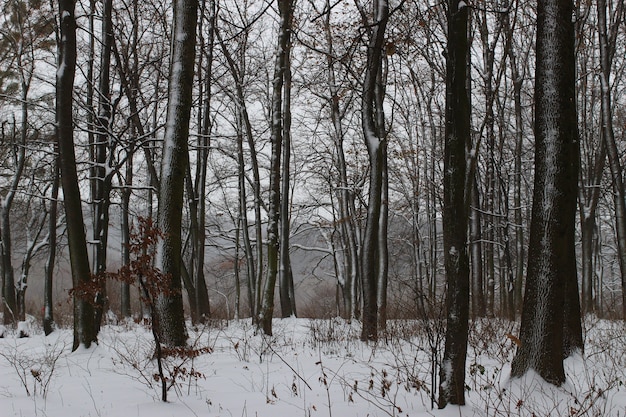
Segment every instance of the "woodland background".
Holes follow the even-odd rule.
[[[234,318],[256,316],[262,303],[269,204],[271,197],[274,59],[281,14],[272,1],[201,1],[199,5],[188,143],[190,165],[184,173],[182,271],[186,308],[195,321],[208,316]],[[359,259],[363,246],[371,171],[360,122],[371,15],[361,3],[299,0],[293,10],[290,65],[289,137],[283,141],[281,178],[281,239],[280,271],[292,271],[293,284],[280,278],[278,287],[296,296],[280,308],[278,315],[360,318],[362,272]],[[77,1],[77,70],[73,98],[76,160],[92,274],[118,270],[128,259],[126,243],[139,217],[156,218],[158,181],[166,123],[173,9],[167,1]],[[472,178],[468,244],[472,262],[471,313],[474,317],[520,317],[532,201],[534,136],[535,3],[513,1],[472,3],[468,29],[468,85],[471,108],[471,142],[467,152],[476,169]],[[15,315],[40,315],[45,292],[46,305],[59,311],[56,321],[70,321],[68,291],[72,286],[66,249],[66,215],[55,203],[60,194],[55,142],[55,79],[58,37],[56,5],[38,0],[3,0],[0,27],[0,167],[3,294],[16,293]],[[417,318],[441,317],[445,289],[442,216],[447,22],[445,4],[418,0],[393,4],[383,45],[384,123],[386,127],[388,191],[382,200],[388,211],[388,317]],[[624,200],[624,188],[614,186],[623,175],[626,115],[624,111],[626,30],[622,0],[607,2],[604,27],[596,2],[576,2],[574,16],[580,163],[576,249],[583,312],[615,318],[626,308],[617,240],[616,200]],[[112,280],[101,294],[103,306],[120,317],[141,316],[141,307],[134,289]],[[602,76],[608,80],[610,110],[603,109]],[[614,151],[603,137],[608,120],[614,128]],[[601,28],[607,27],[606,49],[600,50]]]

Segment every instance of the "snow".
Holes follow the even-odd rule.
[[[425,330],[426,322],[389,321],[389,328],[396,336],[376,345],[359,342],[360,326],[337,319],[312,321],[307,319],[289,318],[273,322],[274,336],[268,338],[257,332],[249,320],[214,323],[211,327],[189,329],[190,344],[197,348],[210,348],[211,352],[187,359],[168,359],[167,370],[184,369],[168,393],[170,403],[159,402],[159,386],[154,380],[153,346],[149,329],[131,322],[104,326],[97,345],[71,352],[72,333],[70,329],[58,330],[46,338],[33,322],[30,338],[18,338],[13,333],[0,340],[0,408],[2,417],[17,416],[129,416],[171,417],[200,416],[413,416],[494,416],[499,415],[540,416],[625,415],[626,393],[622,383],[626,378],[626,356],[623,351],[626,335],[624,324],[597,320],[586,321],[586,356],[577,355],[564,361],[568,379],[560,389],[547,384],[532,372],[519,379],[508,379],[514,347],[504,334],[515,327],[514,323],[496,320],[473,323],[467,362],[467,406],[448,406],[445,410],[432,409],[430,398],[430,349]]]

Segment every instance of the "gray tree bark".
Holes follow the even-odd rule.
[[[45,279],[44,284],[44,307],[43,328],[46,335],[51,334],[55,328],[54,320],[53,297],[53,288],[54,268],[56,261],[57,237],[58,194],[60,182],[59,161],[59,157],[55,155],[54,160],[52,165],[53,169],[52,173],[53,177],[51,190],[50,203],[48,214],[48,254],[45,265],[44,272]],[[56,151],[59,146],[55,146]]]
[[[380,236],[381,231],[380,224],[382,209],[382,202],[384,171],[387,142],[381,103],[380,87],[384,48],[385,31],[389,15],[389,6],[387,0],[375,0],[373,4],[373,22],[369,37],[367,53],[367,62],[364,77],[361,116],[361,124],[368,153],[370,170],[369,179],[369,191],[367,215],[361,252],[362,272],[362,327],[361,340],[378,340],[378,307],[377,302],[381,252],[380,239],[387,236]]]
[[[65,212],[67,221],[67,232],[74,293],[74,314],[73,351],[81,345],[88,347],[95,341],[97,335],[93,323],[93,306],[88,296],[80,296],[81,289],[89,286],[91,278],[79,188],[76,167],[73,138],[73,89],[76,61],[76,41],[75,0],[59,0],[60,28],[60,37],[58,65],[56,76],[56,112],[57,134]]]
[[[279,265],[279,235],[281,188],[281,160],[284,132],[284,118],[283,109],[285,73],[287,69],[293,9],[293,0],[277,0],[280,17],[280,24],[272,87],[271,138],[272,148],[271,152],[267,236],[267,277],[265,282],[259,320],[259,324],[266,335],[272,335],[272,322],[274,307],[274,294]]]
[[[537,14],[537,42],[535,98],[535,174],[526,286],[520,334],[521,345],[512,363],[512,376],[518,377],[532,369],[548,382],[559,385],[565,381],[563,359],[577,349],[583,348],[577,278],[575,244],[575,225],[579,162],[578,136],[575,85],[574,26],[572,20],[573,4],[571,0],[539,0]]]
[[[164,290],[157,299],[156,312],[160,326],[160,339],[166,346],[184,346],[187,339],[183,306],[181,272],[182,264],[181,249],[182,251],[181,236],[184,181],[188,163],[188,145],[190,114],[192,103],[192,87],[194,76],[196,29],[198,5],[197,0],[175,0],[172,35],[171,66],[170,70],[166,129],[164,139],[159,192],[158,227],[165,237],[159,243],[157,250],[156,267],[171,277],[170,287]]]
[[[290,190],[291,131],[291,42],[288,42],[285,60],[283,114],[283,145],[281,199],[280,216],[279,273],[279,290],[281,305],[281,313],[283,318],[296,316],[296,311],[295,292],[290,253],[290,213],[291,205]]]
[[[111,123],[111,110],[110,77],[111,55],[113,39],[112,8],[112,0],[105,0],[103,7],[100,74],[98,86],[98,101],[97,132],[92,149],[92,164],[90,178],[92,205],[92,225],[94,246],[92,260],[92,274],[98,278],[99,287],[95,297],[94,326],[99,332],[104,310],[108,304],[105,275],[106,269],[110,198],[112,175],[109,160],[111,142],[109,134]]]
[[[600,57],[601,105],[601,123],[603,140],[606,147],[611,174],[615,212],[615,225],[617,237],[617,248],[622,287],[622,316],[626,321],[626,196],[626,191],[624,190],[623,169],[620,159],[620,154],[616,143],[613,125],[613,117],[610,80],[611,71],[612,53],[611,49],[615,49],[615,42],[611,43],[607,28],[607,5],[605,0],[597,0]],[[619,1],[617,7],[620,15],[623,10],[623,2]]]

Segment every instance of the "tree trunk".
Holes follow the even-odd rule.
[[[182,215],[184,180],[188,162],[188,145],[190,114],[192,103],[192,88],[195,57],[196,31],[198,0],[175,0],[172,36],[172,46],[168,106],[161,167],[161,178],[159,192],[158,227],[165,237],[158,243],[156,265],[163,273],[171,275],[171,286],[158,297],[156,309],[160,326],[160,340],[167,346],[185,346],[187,336],[183,307],[181,275],[182,262],[181,255],[182,246],[181,239]]]
[[[206,190],[207,167],[210,144],[211,125],[210,120],[211,85],[214,37],[215,7],[214,1],[209,1],[209,26],[208,33],[209,37],[205,42],[203,25],[206,11],[206,0],[202,0],[201,13],[198,26],[199,42],[201,46],[197,67],[197,73],[199,94],[203,101],[202,107],[198,112],[197,128],[198,126],[195,179],[192,179],[191,167],[188,165],[186,172],[186,187],[188,198],[191,244],[191,253],[188,270],[190,274],[190,283],[193,287],[192,291],[188,292],[189,297],[194,297],[189,300],[192,322],[206,323],[210,316],[210,306],[204,271],[205,263]],[[206,68],[206,72],[203,79],[203,72]],[[206,65],[204,61],[205,55],[207,59]]]
[[[606,146],[611,174],[615,212],[615,225],[617,237],[617,248],[622,287],[622,317],[626,321],[626,199],[626,193],[624,189],[623,171],[613,129],[613,113],[612,109],[610,80],[611,66],[611,54],[607,29],[606,0],[597,0],[601,70],[600,74],[601,86],[601,112],[602,136]]]
[[[472,278],[472,292],[471,296],[472,314],[473,318],[486,317],[486,311],[484,285],[482,247],[481,220],[480,205],[478,182],[475,177],[472,182],[470,213],[469,222],[470,220],[470,242]]]
[[[596,156],[592,170],[587,180],[579,190],[579,207],[581,227],[581,254],[582,256],[581,265],[582,278],[581,283],[581,310],[583,315],[595,312],[594,297],[594,287],[595,263],[598,231],[596,221],[596,213],[602,189],[601,185],[606,157],[606,150],[605,141],[600,142],[600,151]]]
[[[379,222],[378,247],[379,253],[378,266],[377,289],[378,329],[383,332],[387,330],[386,324],[388,316],[387,305],[388,275],[389,265],[388,236],[389,198],[388,175],[387,150],[384,146],[382,162],[383,164],[382,171],[381,208]]]
[[[448,4],[448,51],[446,67],[446,110],[444,164],[444,193],[443,212],[444,256],[447,287],[446,301],[447,321],[445,340],[445,348],[440,373],[440,389],[438,406],[442,408],[449,404],[465,405],[465,366],[467,346],[469,311],[469,262],[467,250],[467,205],[465,200],[466,166],[466,149],[470,139],[470,119],[469,96],[467,89],[467,52],[468,44],[467,33],[468,7],[463,1],[451,0]]]
[[[279,268],[279,289],[281,305],[282,318],[296,316],[296,308],[294,282],[290,254],[290,210],[291,206],[290,189],[291,131],[291,61],[290,54],[292,43],[288,42],[285,60],[284,87],[283,116],[283,142],[282,179],[280,213],[279,217],[280,221]]]
[[[583,348],[577,283],[575,241],[575,224],[579,157],[575,84],[574,26],[572,19],[573,4],[571,0],[539,0],[537,15],[537,42],[535,98],[535,176],[526,286],[520,334],[521,345],[512,363],[512,376],[518,377],[532,369],[548,382],[559,385],[566,381],[562,360],[574,350]]]
[[[345,316],[349,319],[356,318],[357,309],[356,294],[356,284],[360,282],[360,270],[355,213],[352,194],[348,180],[347,166],[344,148],[344,141],[345,133],[342,121],[343,117],[340,105],[341,95],[335,67],[338,63],[336,62],[331,29],[331,13],[327,12],[324,18],[324,31],[328,47],[326,56],[328,71],[328,86],[330,94],[329,101],[330,113],[332,124],[332,135],[337,156],[336,164],[339,180],[337,197],[341,238],[345,248],[343,260],[345,272],[344,277],[345,282],[342,286]],[[330,11],[330,0],[326,0],[324,7]]]
[[[249,307],[254,323],[258,322],[260,310],[261,286],[264,262],[263,255],[261,210],[262,203],[261,196],[261,186],[259,166],[252,128],[246,105],[243,87],[242,73],[243,69],[239,68],[221,37],[220,31],[216,27],[215,34],[228,65],[233,78],[237,104],[236,118],[240,127],[241,135],[245,134],[250,152],[249,158],[252,168],[253,180],[252,184],[253,192],[255,219],[254,223],[256,243],[256,262],[252,250],[252,240],[249,234],[246,210],[247,204],[245,185],[245,172],[243,148],[243,138],[241,138],[239,161],[240,179],[240,203],[245,210],[241,213],[244,245],[246,251],[248,282]]]
[[[46,261],[44,272],[45,277],[44,288],[44,309],[43,326],[44,332],[47,336],[53,332],[55,327],[53,309],[53,289],[54,267],[56,262],[57,230],[58,195],[60,178],[59,165],[59,157],[55,156],[53,164],[52,185],[48,217],[48,255]],[[56,151],[59,146],[55,146]]]
[[[77,294],[90,284],[91,278],[79,188],[76,167],[73,138],[73,89],[76,61],[76,25],[74,13],[75,7],[75,0],[59,0],[60,25],[59,64],[56,75],[56,116],[61,175],[67,224],[67,234],[74,292],[74,328],[73,351],[81,345],[87,348],[96,340],[97,334],[93,325],[93,314],[94,310],[89,295],[83,296]]]
[[[274,308],[274,298],[275,286],[278,272],[279,250],[279,215],[281,194],[280,182],[281,166],[280,162],[282,151],[284,128],[283,99],[283,90],[288,61],[293,7],[293,0],[277,0],[280,14],[280,24],[273,80],[271,124],[271,141],[272,145],[270,167],[270,175],[267,234],[267,276],[263,292],[263,296],[259,319],[259,324],[266,335],[272,335],[272,320]]]
[[[104,310],[108,305],[105,274],[106,270],[110,196],[112,176],[106,167],[110,168],[108,158],[110,138],[108,133],[111,125],[110,79],[111,54],[113,39],[112,10],[112,0],[104,0],[102,23],[101,59],[98,97],[99,105],[97,121],[97,132],[92,152],[91,185],[91,190],[93,209],[93,234],[92,238],[95,243],[93,250],[92,265],[92,274],[98,278],[99,289],[95,295],[94,324],[97,333],[99,332]]]
[[[381,250],[379,246],[380,239],[386,237],[380,236],[381,230],[380,226],[382,202],[384,161],[386,154],[385,149],[387,145],[384,121],[384,116],[381,112],[379,91],[382,69],[385,33],[389,15],[389,6],[387,0],[377,0],[373,2],[374,14],[374,21],[371,27],[367,52],[367,64],[364,77],[361,116],[361,123],[369,158],[369,192],[366,223],[364,233],[361,256],[362,264],[362,327],[361,340],[378,340],[378,313],[377,298]]]
[[[127,155],[126,168],[126,174],[121,195],[121,223],[120,227],[121,243],[121,262],[122,266],[127,266],[130,262],[130,254],[129,250],[130,238],[130,199],[132,194],[133,176],[133,160],[134,146]],[[120,313],[122,318],[126,319],[130,318],[132,313],[131,306],[130,283],[122,281],[121,286]],[[130,131],[135,132],[134,128]]]

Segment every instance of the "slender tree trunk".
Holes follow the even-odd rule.
[[[513,199],[514,205],[515,237],[515,255],[516,262],[514,300],[515,308],[517,313],[521,312],[523,297],[523,280],[525,256],[523,211],[521,194],[522,188],[522,162],[523,140],[524,136],[522,116],[521,94],[522,80],[517,71],[516,67],[512,61],[511,65],[515,68],[514,73],[514,94],[516,135],[514,173],[514,195]]]
[[[254,322],[258,322],[260,310],[261,287],[264,262],[263,256],[261,208],[262,206],[260,172],[252,127],[247,109],[241,76],[243,69],[238,67],[236,63],[221,37],[220,31],[216,28],[215,34],[223,54],[227,61],[231,74],[234,79],[237,105],[237,117],[247,140],[249,151],[249,159],[252,169],[253,180],[252,185],[255,217],[254,224],[256,243],[256,262],[252,253],[252,242],[247,225],[247,217],[242,221],[244,247],[250,246],[246,256],[248,263],[247,265],[251,315]],[[241,143],[240,152],[240,199],[243,199],[241,203],[245,210],[247,203],[245,187],[243,143]],[[246,216],[245,211],[241,216]]]
[[[361,340],[378,340],[378,313],[377,298],[381,250],[379,246],[380,239],[385,237],[380,236],[380,226],[382,203],[384,159],[386,155],[385,148],[387,144],[384,122],[384,114],[379,114],[382,110],[379,105],[379,87],[381,79],[385,33],[389,15],[389,6],[387,0],[377,0],[373,2],[374,14],[374,19],[369,38],[367,54],[367,64],[364,77],[361,116],[361,123],[369,158],[369,192],[366,225],[365,226],[361,256],[362,264],[362,327]]]
[[[360,280],[360,269],[356,229],[355,210],[351,204],[352,194],[348,180],[347,167],[344,148],[344,140],[345,134],[342,122],[343,117],[340,105],[341,94],[337,80],[337,76],[335,68],[336,62],[331,29],[331,12],[325,14],[324,31],[328,46],[328,50],[326,55],[328,71],[328,84],[330,95],[330,114],[333,128],[332,133],[337,156],[336,165],[339,177],[337,198],[338,204],[340,229],[345,248],[344,254],[345,282],[343,286],[344,314],[349,320],[356,317],[357,308],[355,287]],[[325,8],[331,10],[330,0],[326,0]]]
[[[214,38],[215,6],[214,1],[209,1],[208,20],[209,24],[208,37],[205,42],[203,25],[206,12],[206,0],[202,0],[201,13],[198,26],[199,40],[201,47],[197,67],[197,75],[199,87],[199,94],[203,101],[202,107],[198,112],[198,130],[195,179],[192,179],[191,168],[188,164],[186,172],[186,184],[187,190],[190,222],[191,248],[191,256],[188,270],[190,274],[190,283],[194,288],[188,295],[195,298],[189,302],[193,322],[205,323],[210,316],[210,305],[204,272],[205,260],[206,191],[207,165],[210,143],[210,118],[211,84]],[[203,63],[205,56],[207,63]],[[206,68],[205,74],[203,79],[203,72]]]
[[[121,195],[121,249],[121,263],[123,267],[130,264],[130,254],[129,250],[130,238],[130,199],[132,194],[133,176],[133,160],[134,146],[127,155],[126,166],[126,174]],[[131,308],[131,304],[130,283],[122,281],[121,286],[120,313],[122,318],[126,319],[130,318],[132,313]],[[136,130],[132,129],[133,133]]]
[[[617,237],[617,248],[622,287],[622,316],[626,321],[626,199],[626,193],[624,189],[623,170],[614,134],[613,123],[610,80],[611,66],[611,54],[607,29],[606,0],[597,0],[601,69],[600,73],[601,87],[601,104],[602,136],[606,146],[611,174],[613,190],[613,195],[615,210],[615,225]]]
[[[73,351],[81,345],[88,348],[97,336],[93,323],[93,317],[94,309],[88,296],[79,296],[79,292],[90,284],[91,278],[81,203],[80,190],[77,177],[73,138],[73,89],[76,61],[76,43],[75,0],[59,0],[60,26],[60,38],[58,68],[56,75],[56,116],[61,175],[67,224],[67,234],[74,291],[74,330]]]
[[[283,143],[282,178],[280,212],[280,229],[279,260],[280,264],[279,269],[279,288],[282,318],[296,316],[295,290],[290,255],[290,210],[291,206],[290,189],[291,135],[291,42],[288,42],[285,60],[283,115]]]
[[[101,59],[98,97],[99,107],[97,121],[97,132],[92,153],[93,158],[92,162],[91,175],[93,213],[93,239],[95,243],[92,260],[92,274],[98,278],[99,287],[95,297],[95,308],[94,325],[97,333],[99,331],[104,311],[108,304],[105,274],[106,270],[110,196],[112,175],[107,172],[109,144],[109,129],[111,125],[111,109],[110,78],[111,54],[113,39],[112,10],[112,0],[104,0],[102,23]]]
[[[378,237],[379,257],[377,288],[378,330],[386,331],[388,314],[387,307],[388,272],[389,268],[388,239],[387,240],[388,232],[389,202],[388,170],[387,155],[387,151],[384,147],[382,161],[383,165],[382,169],[383,173],[381,195],[381,209],[379,223],[379,233]]]
[[[247,215],[247,201],[244,154],[243,143],[243,135],[242,118],[238,111],[237,120],[238,118],[238,124],[237,144],[238,148],[238,169],[239,191],[239,226],[241,230],[241,237],[246,263],[247,289],[247,294],[251,318],[256,316],[255,303],[256,295],[256,275],[254,255],[249,232],[249,227]]]
[[[168,108],[161,166],[161,178],[159,192],[158,227],[165,237],[158,243],[156,265],[163,273],[171,275],[170,287],[157,298],[156,311],[160,325],[160,340],[167,346],[184,346],[187,338],[183,308],[181,274],[182,265],[181,252],[182,248],[181,237],[184,180],[188,162],[188,145],[190,114],[192,103],[192,88],[195,58],[196,30],[198,4],[197,0],[175,0],[172,36],[172,44]]]
[[[581,227],[581,252],[582,256],[581,265],[582,278],[581,295],[581,310],[583,315],[591,313],[595,311],[595,306],[593,301],[595,292],[593,287],[596,261],[597,235],[596,213],[602,189],[601,182],[603,175],[606,158],[606,150],[605,141],[600,142],[600,150],[595,159],[593,171],[588,180],[590,191],[586,191],[584,185],[579,191],[579,207]]]
[[[48,223],[48,255],[46,261],[44,272],[45,276],[44,289],[44,311],[43,324],[44,332],[47,336],[52,333],[55,327],[53,309],[53,288],[54,268],[56,261],[57,235],[58,194],[60,181],[59,162],[59,157],[55,155],[53,164],[52,181]],[[55,145],[55,151],[59,147]]]
[[[471,258],[472,280],[472,293],[471,297],[472,311],[472,315],[474,318],[486,316],[486,311],[484,285],[482,247],[481,221],[480,204],[478,182],[475,177],[472,183],[470,213],[469,222],[470,220],[470,244]]]
[[[16,163],[16,171],[11,181],[10,189],[2,200],[0,209],[1,223],[0,233],[1,239],[1,246],[2,266],[4,323],[8,325],[14,325],[20,320],[18,312],[18,305],[16,297],[16,290],[12,257],[13,253],[12,248],[11,218],[11,210],[17,187],[23,171],[25,142],[20,141],[15,144],[17,132],[13,128],[12,139],[16,155],[14,155],[13,162]],[[21,135],[25,137],[25,131]]]
[[[262,306],[260,311],[259,324],[266,335],[272,335],[272,322],[274,307],[274,295],[279,263],[279,216],[281,193],[280,183],[281,165],[280,161],[282,152],[284,129],[283,101],[285,74],[287,68],[293,8],[293,0],[277,0],[280,14],[280,26],[279,30],[273,81],[272,102],[271,139],[272,145],[270,167],[270,175],[267,236],[267,276],[263,292]]]

